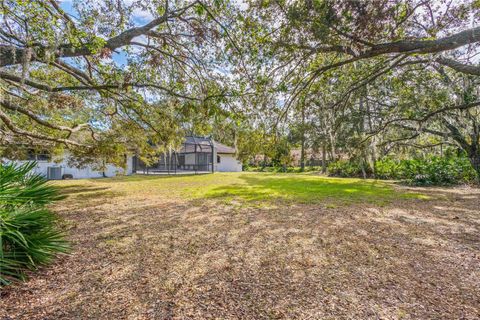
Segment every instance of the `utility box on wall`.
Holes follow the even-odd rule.
[[[61,180],[62,178],[62,168],[60,167],[48,167],[47,170],[47,179],[50,180]]]

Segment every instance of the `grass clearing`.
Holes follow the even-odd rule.
[[[236,177],[235,182],[231,184],[218,186],[207,191],[198,191],[197,195],[201,197],[213,198],[242,200],[250,202],[267,202],[277,200],[281,200],[289,202],[310,204],[322,202],[327,203],[332,202],[336,202],[345,204],[358,202],[377,203],[382,203],[397,198],[428,198],[428,196],[416,193],[406,192],[396,192],[393,186],[387,183],[373,180],[345,179],[325,177],[311,174],[270,174],[243,174]]]
[[[400,191],[391,183],[383,181],[325,177],[314,174],[285,174],[263,173],[218,173],[214,175],[140,176],[120,177],[110,179],[92,180],[66,181],[58,182],[63,188],[65,194],[73,195],[73,199],[88,202],[96,197],[109,198],[121,197],[127,194],[131,197],[149,197],[160,198],[167,196],[171,199],[180,199],[188,200],[211,199],[220,200],[226,203],[234,201],[244,204],[257,204],[268,205],[279,202],[304,203],[321,203],[337,205],[356,203],[362,202],[383,204],[394,199],[405,198],[428,199],[430,196],[418,192]]]
[[[480,190],[465,188],[407,188],[386,182],[328,178],[306,174],[219,173],[199,176],[136,176],[111,179],[56,181],[68,197],[53,208],[63,217],[74,252],[58,260],[56,264],[33,275],[28,282],[7,288],[0,293],[0,318],[29,319],[198,319],[210,318],[233,319],[363,319],[367,318],[400,319],[458,318],[473,319],[479,314],[480,262]]]

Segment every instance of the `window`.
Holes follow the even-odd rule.
[[[28,149],[26,153],[24,159],[23,157],[19,160],[38,161],[50,161],[51,157],[48,151],[43,150],[41,151],[37,151],[32,149]]]
[[[217,157],[217,163],[221,163],[221,158],[218,154]]]
[[[41,152],[37,154],[36,155],[36,160],[39,161],[50,161],[50,154],[48,152],[44,151]]]
[[[27,152],[26,159],[24,160],[35,161],[36,159],[36,155],[34,150],[33,149],[29,149]]]

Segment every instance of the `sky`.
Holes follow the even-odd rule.
[[[154,17],[147,11],[136,8],[133,14],[135,19],[140,23],[144,23],[149,21],[149,20]],[[64,11],[74,16],[76,12],[73,5],[74,0],[60,0],[60,5]],[[135,1],[133,0],[123,0],[122,2],[128,5],[130,5]],[[91,3],[93,3],[97,0],[87,0]]]
[[[133,17],[133,22],[137,25],[142,25],[147,23],[153,18],[152,14],[145,10],[142,10],[138,8],[134,10],[132,17]],[[74,0],[60,0],[60,7],[68,14],[73,18],[78,17],[77,11],[75,9],[74,4]],[[119,67],[125,66],[127,63],[127,56],[125,52],[120,50],[119,52],[114,52],[112,55],[112,59],[116,64]],[[135,0],[123,0],[123,3],[128,4],[126,5],[132,4]],[[141,37],[134,39],[139,42],[143,42],[140,38]],[[95,2],[95,0],[88,0],[91,2]]]

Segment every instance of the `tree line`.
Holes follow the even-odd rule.
[[[476,0],[458,2],[442,0],[356,1],[311,0],[307,1],[157,1],[99,1],[91,4],[76,0],[68,11],[57,1],[24,1],[6,0],[1,2],[0,59],[0,138],[3,154],[13,158],[25,149],[19,145],[56,151],[69,149],[79,164],[106,160],[112,163],[121,163],[125,153],[132,152],[147,157],[177,146],[185,134],[211,135],[216,139],[235,146],[241,159],[247,162],[255,156],[286,163],[286,149],[300,148],[304,165],[306,149],[315,149],[330,160],[349,158],[369,164],[387,156],[404,157],[433,153],[452,148],[466,155],[474,169],[480,174],[480,115],[479,84],[480,2]]]

